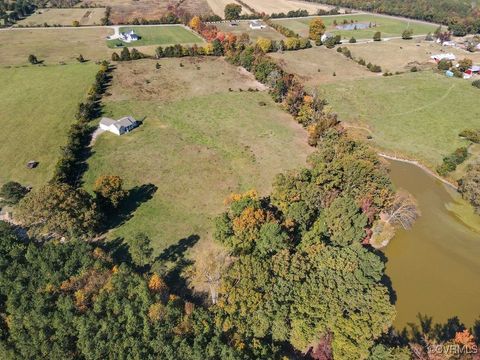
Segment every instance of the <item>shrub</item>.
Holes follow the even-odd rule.
[[[409,70],[412,72],[417,72],[418,70],[419,69],[415,66],[414,66]]]
[[[407,29],[402,32],[402,39],[407,40],[408,40],[412,39],[413,31],[414,30],[408,29]]]
[[[480,80],[476,80],[472,82],[472,86],[477,87],[475,88],[480,88]]]
[[[443,158],[443,163],[437,167],[437,172],[442,176],[446,176],[450,172],[454,171],[458,165],[464,162],[468,156],[468,151],[466,147],[462,147],[457,149],[451,154]]]
[[[465,138],[474,143],[480,143],[480,129],[467,129],[465,130],[464,130],[458,135]]]
[[[8,204],[12,205],[17,203],[29,193],[29,189],[17,182],[11,181],[4,184],[0,189],[0,204],[5,203],[3,204]]]
[[[444,71],[449,70],[452,66],[452,62],[448,60],[444,59],[440,60],[437,66],[438,69]]]
[[[373,40],[376,41],[381,41],[381,32],[376,32],[373,36]]]
[[[351,37],[349,41],[349,43],[356,43],[357,42],[355,38],[356,37]]]

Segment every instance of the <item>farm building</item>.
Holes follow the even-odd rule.
[[[139,36],[132,30],[125,32],[121,32],[119,35],[119,39],[123,41],[124,42],[128,43],[139,40]]]
[[[442,60],[446,60],[453,61],[457,58],[456,57],[454,54],[450,53],[445,53],[447,54],[441,54],[433,55],[432,54],[431,59],[436,61],[437,62],[441,61]]]
[[[331,33],[327,33],[329,32],[325,33],[321,36],[321,39],[322,43],[323,43],[329,39],[335,37],[335,35]]]
[[[109,118],[103,117],[99,123],[100,129],[111,132],[117,135],[122,135],[129,132],[138,126],[138,122],[134,118],[130,116],[126,116],[118,120],[114,120]]]
[[[258,20],[254,20],[250,22],[250,28],[253,30],[260,30],[266,28],[266,25],[260,21]]]

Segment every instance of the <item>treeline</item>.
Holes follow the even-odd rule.
[[[100,110],[100,100],[105,90],[110,78],[109,73],[111,69],[109,63],[105,61],[100,65],[100,68],[95,77],[95,81],[88,91],[87,99],[83,102],[79,103],[77,111],[75,115],[76,121],[71,127],[68,133],[68,139],[67,144],[61,149],[62,155],[56,166],[52,182],[59,182],[68,184],[73,186],[77,184],[83,172],[84,165],[83,163],[88,152],[87,148],[91,139],[91,135],[93,130],[90,121],[98,117]]]
[[[0,20],[3,20],[3,25],[0,21],[0,26],[4,26],[13,25],[17,21],[22,19],[31,14],[35,11],[36,6],[34,1],[30,0],[18,0],[14,2],[4,0],[0,0]]]
[[[368,0],[306,0],[312,2],[319,2],[331,5],[372,12],[376,12],[390,15],[394,15],[443,24],[449,26],[455,35],[460,36],[470,33],[480,33],[480,11],[478,7],[472,8],[472,1],[468,0],[453,1],[447,0],[406,0],[402,1],[394,0],[381,0],[372,2]]]

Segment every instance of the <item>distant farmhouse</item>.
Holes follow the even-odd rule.
[[[329,39],[335,37],[335,35],[331,33],[327,32],[328,33],[324,33],[321,37],[321,42],[324,43]]]
[[[254,20],[250,22],[250,25],[249,25],[252,30],[261,30],[267,27],[266,26],[266,25],[260,21],[258,20]]]
[[[100,129],[113,133],[117,135],[122,135],[129,132],[135,128],[139,125],[137,121],[131,116],[127,116],[117,120],[112,119],[104,117],[100,120]]]
[[[139,40],[139,36],[132,30],[125,32],[121,32],[119,35],[119,39],[124,42],[128,43]]]

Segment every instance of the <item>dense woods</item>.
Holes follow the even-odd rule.
[[[455,1],[445,0],[406,0],[402,1],[394,0],[382,0],[378,1],[360,0],[306,0],[312,2],[316,2],[355,9],[392,15],[396,15],[415,19],[444,24],[450,26],[454,33],[461,35],[467,33],[480,33],[480,10],[478,7],[472,8],[472,1],[468,0]]]

